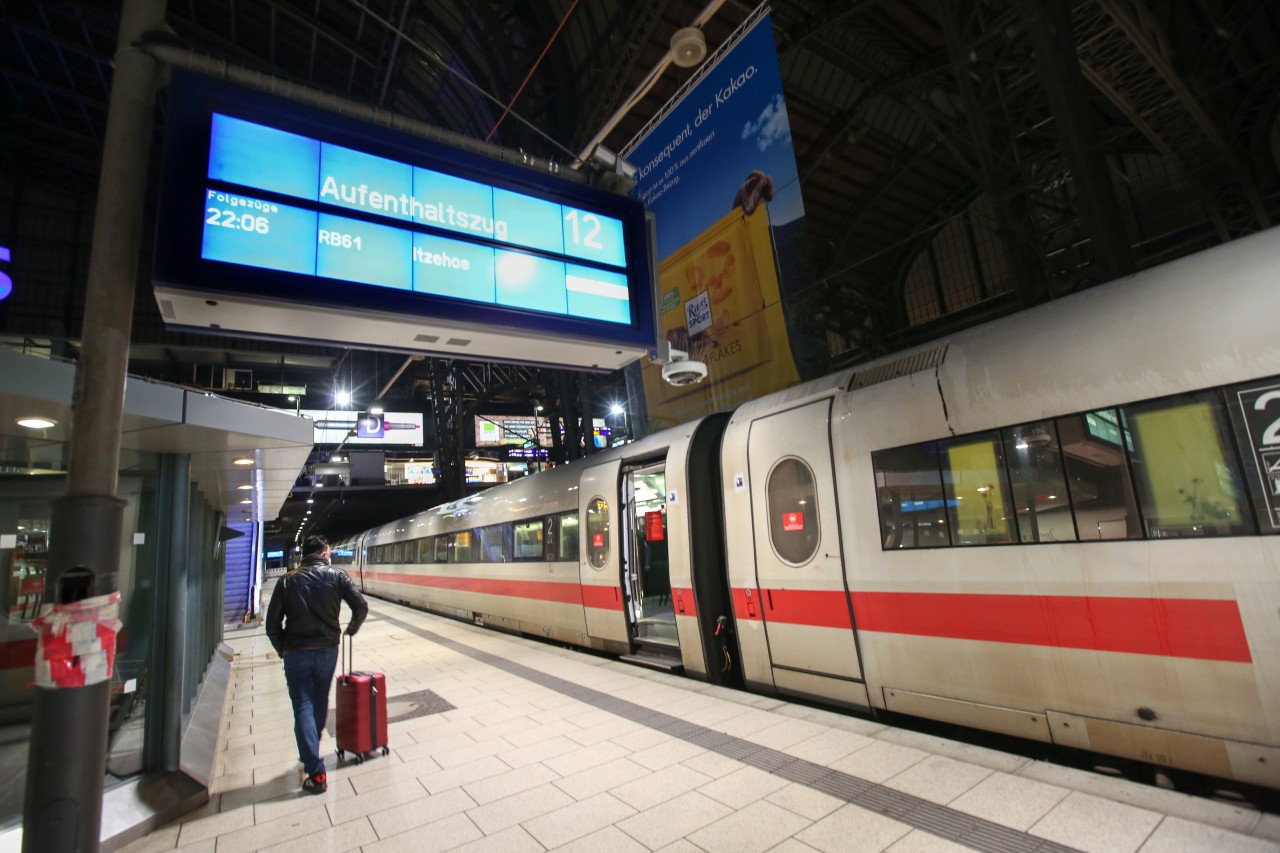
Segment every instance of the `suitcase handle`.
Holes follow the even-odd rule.
[[[343,662],[345,666],[342,672],[343,676],[348,675],[353,671],[353,648],[354,642],[353,637],[343,632],[341,639],[340,659],[342,656],[342,652],[345,648],[346,657]]]

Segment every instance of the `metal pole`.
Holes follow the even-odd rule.
[[[161,741],[162,770],[173,771],[180,769],[180,751],[182,731],[184,683],[183,677],[186,646],[188,588],[189,582],[188,559],[190,493],[190,455],[173,456],[172,486],[166,497],[171,504],[166,596],[165,654],[163,670]]]
[[[163,25],[165,0],[124,0],[105,139],[89,271],[81,355],[76,371],[67,497],[54,502],[46,587],[54,603],[70,603],[116,591],[117,586],[124,502],[115,497],[127,365],[158,63],[132,46],[145,32]],[[99,850],[109,705],[109,679],[84,687],[36,688],[23,816],[23,852]]]

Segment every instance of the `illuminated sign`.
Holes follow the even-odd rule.
[[[284,556],[284,550],[273,550],[265,552],[265,559],[282,559]]]
[[[189,328],[231,330],[279,338],[318,338],[371,346],[611,369],[643,355],[653,344],[653,288],[647,223],[641,203],[556,175],[402,134],[193,75],[179,73],[174,81],[155,263],[156,295],[166,322]]]
[[[541,416],[475,415],[475,447],[487,447],[514,446],[550,448],[554,445],[551,432],[552,423],[549,418]],[[597,418],[592,420],[595,446],[601,448],[607,446],[608,429],[603,419]]]
[[[0,271],[0,301],[4,300],[12,293],[13,287],[13,283],[11,278],[7,273]],[[8,263],[11,259],[11,255],[10,250],[6,247],[0,247],[0,262]]]
[[[551,422],[545,417],[498,415],[475,415],[475,447],[493,447],[507,445],[552,447]]]
[[[209,179],[363,212],[385,221],[371,222],[206,188],[202,258],[529,310],[557,313],[614,323],[631,322],[622,220],[371,155],[214,112],[212,118],[208,174]],[[461,240],[405,229],[407,221],[463,235]],[[496,248],[490,242],[553,253],[554,259]],[[597,262],[610,268],[591,267],[558,258]]]
[[[390,412],[374,415],[368,413],[345,410],[319,410],[301,409],[298,413],[312,418],[314,422],[313,443],[319,444],[371,445],[369,444],[424,446],[424,417],[423,413]]]

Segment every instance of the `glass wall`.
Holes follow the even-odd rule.
[[[222,521],[195,487],[188,486],[187,562],[181,574],[169,570],[173,530],[174,490],[186,481],[175,476],[180,461],[173,456],[127,451],[122,453],[117,495],[125,501],[119,576],[121,628],[110,686],[106,783],[107,788],[160,766],[163,733],[175,737],[190,713],[222,630]],[[32,710],[36,637],[30,625],[44,602],[52,504],[66,493],[66,476],[56,470],[35,476],[25,470],[0,475],[0,564],[8,579],[0,588],[5,617],[0,638],[0,829],[21,823]],[[172,583],[180,583],[187,604],[180,675],[172,680],[166,670],[169,599]],[[167,682],[181,690],[183,721],[165,720],[162,694]]]

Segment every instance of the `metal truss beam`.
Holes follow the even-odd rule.
[[[1060,0],[1020,0],[1022,18],[1028,30],[1040,70],[1040,77],[1055,117],[1055,127],[1068,160],[1084,225],[1091,235],[1101,278],[1112,279],[1131,273],[1134,268],[1133,257],[1119,213],[1119,205],[1106,163],[1100,154],[1090,108],[1085,94],[1069,7]]]
[[[1082,73],[1185,178],[1189,186],[1201,198],[1222,241],[1271,225],[1270,216],[1237,150],[1230,145],[1165,53],[1159,25],[1143,7],[1125,0],[1085,0],[1074,6]]]
[[[994,204],[1002,247],[1025,304],[1035,304],[1047,298],[1044,261],[1028,191],[1033,178],[1020,133],[1031,123],[1019,120],[1012,103],[1014,83],[1006,67],[1011,57],[1005,55],[1004,34],[1012,20],[985,21],[981,16],[982,9],[965,0],[939,0],[938,6],[957,85],[973,140],[974,154],[982,176],[982,183]]]

